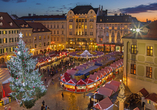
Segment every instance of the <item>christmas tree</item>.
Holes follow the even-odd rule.
[[[12,90],[13,91],[9,94],[14,98],[15,98],[17,102],[21,105],[25,106],[28,105],[28,102],[33,101],[35,104],[35,101],[38,97],[38,95],[43,93],[46,92],[46,89],[44,85],[43,81],[41,81],[41,77],[38,71],[38,69],[36,69],[37,59],[33,59],[31,58],[32,54],[31,55],[28,48],[25,48],[25,44],[23,40],[22,39],[22,33],[20,33],[19,36],[19,41],[16,48],[15,49],[14,54],[17,56],[11,56],[11,58],[8,62],[7,60],[7,67],[9,70],[11,77],[10,87]],[[28,107],[26,108],[30,108],[32,107]]]

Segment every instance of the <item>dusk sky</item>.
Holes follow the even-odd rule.
[[[95,8],[98,8],[100,4],[101,5],[102,5],[104,10],[106,10],[107,9],[109,13],[107,14],[111,14],[123,12],[131,15],[141,21],[146,21],[146,19],[153,20],[157,20],[157,0],[78,0],[80,1],[76,0],[0,0],[0,12],[7,12],[10,14],[15,14],[20,17],[23,16],[27,16],[28,14],[28,13],[40,15],[47,15],[67,13],[70,9],[75,7],[77,5],[91,5]]]

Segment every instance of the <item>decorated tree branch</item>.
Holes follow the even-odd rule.
[[[17,47],[14,52],[15,56],[11,56],[11,58],[8,62],[7,60],[7,67],[9,70],[11,76],[10,87],[12,91],[10,94],[13,98],[15,98],[17,102],[21,105],[27,107],[25,108],[29,108],[33,107],[31,106],[28,107],[28,103],[32,102],[35,103],[35,100],[38,99],[37,95],[42,94],[47,91],[44,85],[43,81],[41,81],[41,77],[38,71],[40,70],[36,69],[35,68],[37,63],[37,59],[33,59],[31,58],[32,54],[31,55],[28,48],[25,48],[25,44],[23,40],[22,39],[22,33],[20,33],[19,36],[19,41],[17,45]],[[34,105],[33,103],[32,105]]]

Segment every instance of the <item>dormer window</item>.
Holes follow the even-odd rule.
[[[14,25],[12,24],[14,23],[10,22],[10,26]]]
[[[22,24],[21,27],[24,27],[24,24]]]
[[[25,27],[28,27],[28,24],[26,24]]]
[[[0,26],[4,25],[2,24],[4,23],[0,22]]]
[[[33,31],[36,31],[36,29],[33,29]]]
[[[0,20],[3,20],[3,18],[4,17],[0,16]]]
[[[37,30],[40,31],[40,29]]]
[[[44,29],[41,30],[44,31]]]

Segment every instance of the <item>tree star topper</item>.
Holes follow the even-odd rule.
[[[19,38],[22,38],[22,34],[23,35],[20,31]]]

